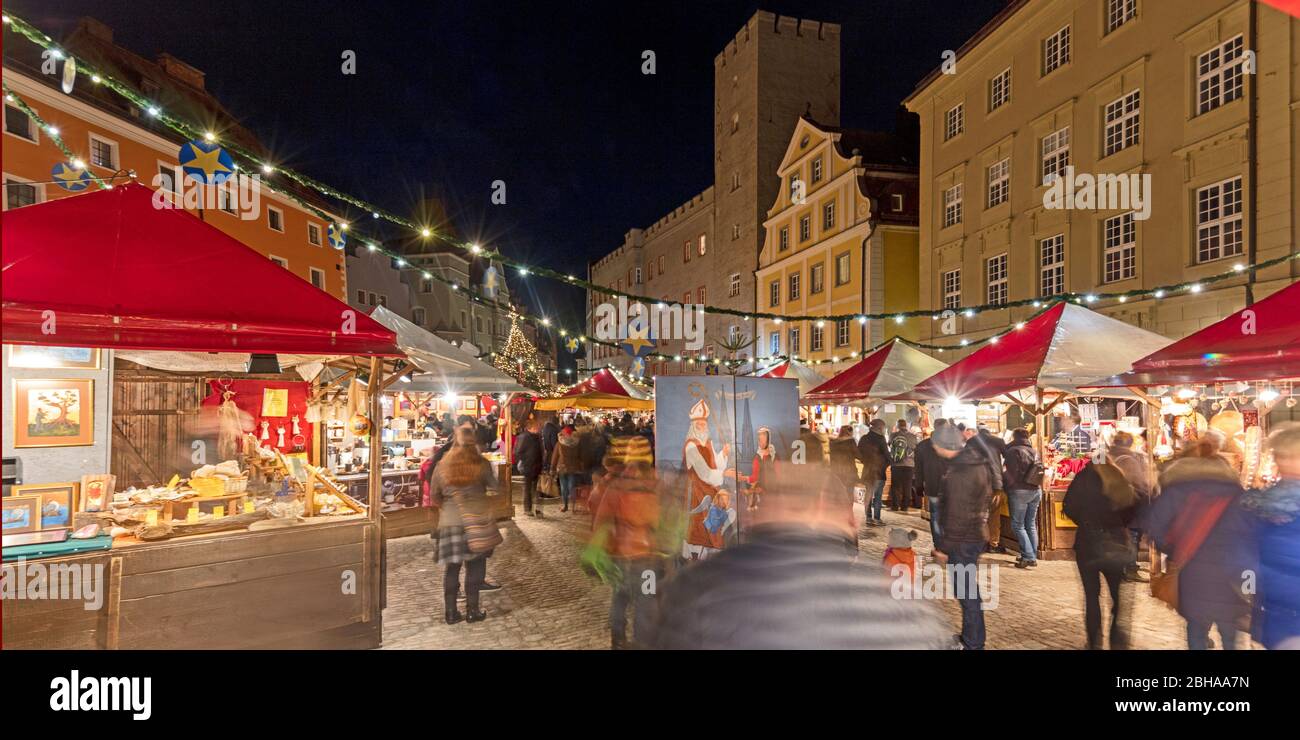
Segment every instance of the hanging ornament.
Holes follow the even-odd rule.
[[[79,192],[89,187],[94,179],[85,166],[79,168],[70,163],[61,162],[55,164],[51,170],[52,178],[60,187],[70,192]]]
[[[1286,408],[1290,409],[1295,407],[1297,403],[1297,399],[1294,397],[1288,397],[1285,402]]]
[[[354,436],[364,436],[368,434],[371,426],[368,418],[361,414],[356,414],[349,420],[349,428]]]
[[[565,343],[566,349],[571,353],[578,353],[580,346],[580,341],[575,337],[569,337]]]
[[[343,229],[334,223],[330,223],[327,227],[327,237],[330,244],[335,250],[343,250],[346,244],[346,234]]]
[[[655,345],[648,326],[633,326],[628,329],[626,337],[620,341],[619,345],[622,350],[631,357],[638,358],[643,358],[649,354]]]
[[[278,437],[276,446],[281,448],[285,446],[285,442],[286,430],[284,426],[280,425],[277,429],[277,433]]]
[[[66,94],[71,94],[75,83],[77,72],[77,66],[74,58],[68,57],[64,62],[61,83],[61,89]]]
[[[292,418],[292,432],[294,436],[301,434],[299,418],[296,414]]]
[[[198,140],[193,140],[181,145],[178,155],[178,160],[186,176],[202,185],[221,184],[235,173],[233,159],[227,151],[215,143]]]
[[[629,374],[636,378],[643,376],[645,369],[645,363],[643,357],[634,357],[629,369]]]
[[[261,422],[261,434],[260,439],[263,441],[267,441],[270,439],[269,430],[270,423],[265,420]]]

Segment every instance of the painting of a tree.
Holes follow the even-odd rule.
[[[39,380],[17,379],[16,384],[16,410],[15,431],[19,432],[18,447],[93,444],[91,396],[93,385],[91,380]]]

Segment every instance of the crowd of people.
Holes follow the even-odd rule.
[[[865,509],[865,527],[881,527],[886,487],[891,511],[929,510],[933,563],[974,574],[983,554],[1009,552],[1001,540],[1003,496],[1016,551],[1015,568],[1035,569],[1040,549],[1038,523],[1046,471],[1027,429],[1017,427],[1005,439],[984,428],[937,418],[928,437],[901,419],[891,431],[881,419],[871,421],[864,432],[845,425],[828,441],[804,424],[799,439],[803,457],[779,464],[756,458],[754,475],[763,477],[762,497],[741,540],[701,560],[683,561],[680,547],[687,520],[674,472],[655,468],[652,418],[623,415],[598,421],[582,417],[525,420],[515,440],[514,459],[524,482],[523,510],[540,517],[538,481],[544,472],[555,477],[563,512],[571,511],[580,491],[587,497],[593,535],[581,558],[584,568],[611,586],[611,647],[712,648],[985,648],[984,598],[978,578],[956,591],[962,613],[960,633],[947,633],[931,603],[896,597],[886,568],[860,557],[853,509],[856,490]],[[1224,648],[1238,647],[1245,632],[1268,648],[1296,647],[1300,630],[1300,428],[1281,428],[1268,439],[1281,480],[1266,490],[1244,490],[1221,452],[1221,440],[1212,430],[1157,471],[1127,432],[1117,432],[1103,450],[1075,417],[1067,417],[1050,443],[1060,456],[1087,456],[1064,496],[1063,513],[1076,523],[1075,560],[1082,586],[1088,648],[1126,648],[1131,641],[1127,615],[1133,600],[1120,585],[1146,578],[1138,568],[1138,548],[1144,535],[1167,557],[1152,568],[1153,590],[1186,620],[1188,648],[1209,648],[1214,627]],[[485,619],[478,596],[485,587],[486,560],[501,539],[486,513],[491,479],[474,419],[459,419],[453,439],[426,462],[429,504],[440,507],[437,556],[445,564],[444,599],[447,623]],[[889,531],[886,563],[897,564],[916,534],[899,527]],[[1110,594],[1109,629],[1103,629],[1102,585]],[[462,567],[465,572],[465,615],[456,609]]]

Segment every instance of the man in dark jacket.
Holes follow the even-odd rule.
[[[1105,578],[1110,594],[1111,608],[1110,649],[1128,649],[1128,613],[1132,607],[1131,598],[1120,598],[1124,567],[1132,560],[1132,544],[1127,528],[1133,518],[1136,507],[1136,497],[1131,486],[1116,467],[1107,463],[1085,465],[1076,475],[1067,490],[1063,503],[1063,513],[1077,524],[1074,549],[1085,597],[1085,621],[1088,649],[1103,648],[1100,601],[1101,578]]]
[[[881,515],[883,490],[886,478],[886,472],[890,457],[888,446],[885,437],[886,425],[882,419],[873,419],[870,423],[868,432],[858,440],[858,458],[863,465],[862,479],[867,491],[865,503],[867,525],[884,526]]]
[[[1017,568],[1037,567],[1037,550],[1039,543],[1037,524],[1037,517],[1041,501],[1042,467],[1035,449],[1031,446],[1029,431],[1023,427],[1013,430],[1013,440],[1003,451],[1004,469],[1004,482],[1011,522],[1011,528],[1017,539],[1020,551],[1016,564]]]
[[[536,419],[531,417],[526,423],[524,431],[519,434],[515,442],[514,457],[518,469],[524,479],[524,508],[531,516],[540,517],[542,513],[539,502],[534,510],[534,498],[536,494],[537,483],[543,468],[543,450]]]
[[[912,507],[913,476],[915,465],[915,453],[918,442],[916,435],[911,432],[906,419],[900,419],[894,432],[889,439],[890,461],[890,510],[900,510],[905,512]]]
[[[948,556],[949,578],[953,580],[962,611],[962,631],[958,638],[964,649],[979,650],[984,648],[986,636],[981,594],[978,585],[978,561],[986,545],[989,504],[994,490],[994,476],[988,453],[975,438],[964,440],[957,429],[950,425],[937,430],[933,438],[936,451],[940,456],[951,456],[943,482],[941,549]]]
[[[558,442],[560,430],[554,418],[549,418],[542,427],[541,432],[541,439],[543,447],[543,454],[544,466],[549,469],[554,450]]]
[[[799,439],[804,444],[805,464],[822,464],[826,462],[825,451],[821,437],[810,427],[808,420],[801,420],[800,425]]]
[[[918,443],[915,455],[916,459],[916,467],[913,480],[914,489],[918,499],[923,496],[929,509],[933,549],[938,550],[941,537],[941,511],[942,481],[947,468],[947,457],[939,455],[934,446],[934,435],[950,424],[947,419],[940,418],[935,421],[933,433],[930,437]]]
[[[663,649],[938,649],[952,646],[937,616],[922,599],[895,598],[896,587],[878,564],[853,560],[851,544],[856,534],[842,512],[852,496],[824,466],[778,466],[765,491],[757,522],[748,532],[745,541],[679,572],[664,590],[653,646]]]

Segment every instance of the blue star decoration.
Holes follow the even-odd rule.
[[[52,179],[62,188],[71,192],[79,192],[89,187],[93,179],[86,167],[76,168],[70,163],[59,162],[55,164],[51,171]]]
[[[497,270],[493,266],[489,266],[484,272],[483,279],[482,293],[487,298],[492,299],[497,296],[500,280],[500,276]]]
[[[217,144],[198,140],[193,140],[181,145],[178,155],[178,160],[186,176],[201,184],[221,184],[235,174],[233,158]]]
[[[571,353],[577,353],[580,347],[580,341],[575,337],[570,337],[565,343],[566,349]]]
[[[327,238],[331,246],[337,250],[343,250],[346,244],[346,234],[337,224],[331,223],[327,225]]]
[[[629,328],[627,336],[620,342],[620,346],[626,354],[633,357],[640,358],[647,356],[655,346],[653,339],[650,335],[649,327]]]
[[[629,371],[631,375],[639,377],[643,375],[645,370],[645,361],[642,356],[637,356],[632,361]]]

